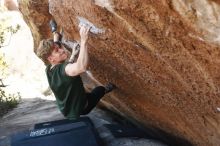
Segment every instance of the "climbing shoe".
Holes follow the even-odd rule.
[[[51,21],[50,19],[49,26],[50,24],[50,28],[52,32],[52,33],[57,31],[57,25],[56,21],[52,19]]]
[[[117,88],[116,87],[113,83],[108,83],[105,87],[105,93],[108,93]]]

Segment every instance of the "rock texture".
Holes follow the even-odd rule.
[[[1,6],[5,6],[9,11],[18,11],[18,5],[16,0],[2,0],[4,1],[0,1],[1,5]]]
[[[41,1],[37,0],[35,1],[20,1],[20,9],[23,14],[26,21],[30,27],[34,38],[36,49],[40,39],[50,37],[50,33],[48,23],[53,16],[57,22],[63,29],[67,38],[72,39],[79,40],[78,27],[79,23],[88,23],[93,26],[89,41],[89,51],[91,63],[89,69],[96,80],[102,83],[110,81],[114,83],[118,86],[118,90],[111,94],[109,98],[104,98],[103,103],[110,109],[122,114],[128,118],[135,121],[144,126],[152,126],[160,129],[168,133],[184,139],[195,145],[204,146],[216,146],[220,145],[220,89],[220,26],[220,0],[192,0],[188,1],[176,0],[147,0],[143,1],[137,0],[71,0]],[[181,145],[181,142],[177,140],[176,143]]]

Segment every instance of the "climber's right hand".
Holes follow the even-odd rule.
[[[86,42],[88,38],[89,30],[92,28],[90,26],[86,25],[81,25],[80,28],[81,43],[82,42]]]

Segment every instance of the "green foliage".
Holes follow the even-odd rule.
[[[11,35],[9,36],[10,38],[13,33],[14,34],[20,29],[20,25],[16,24],[15,26],[11,24],[11,16],[7,15],[7,13],[5,9],[5,8],[0,6],[0,48],[4,46],[3,45],[5,42],[5,37],[9,35]]]
[[[3,91],[2,87],[0,87],[0,117],[1,117],[11,109],[15,107],[16,107],[19,102],[19,101],[21,98],[20,94],[19,93],[15,94],[6,94],[4,90]]]
[[[7,86],[3,83],[2,79],[0,79],[0,117],[1,117],[11,109],[17,106],[18,103],[21,98],[19,91],[17,94],[13,94],[5,93],[7,92],[3,89]],[[4,60],[4,55],[0,54],[0,67],[1,73],[0,75],[2,78],[7,77],[8,74],[7,69],[8,65],[7,64]]]
[[[18,103],[21,98],[20,94],[19,93],[15,94],[12,94],[6,93],[7,92],[3,89],[6,87],[3,83],[3,78],[7,77],[8,73],[7,71],[8,65],[5,60],[4,57],[4,53],[3,55],[0,51],[0,117],[1,117],[11,109],[17,106]],[[17,32],[20,28],[20,26],[18,25],[14,26],[14,27],[10,25],[10,17],[4,16],[3,17],[4,10],[1,6],[0,8],[0,14],[1,12],[0,19],[0,49],[5,46],[6,46],[5,43],[6,37],[10,37]],[[9,41],[8,43],[10,43],[10,38]]]
[[[8,21],[7,21],[8,19],[3,18],[1,19],[0,17],[0,48],[5,46],[2,45],[5,43],[5,36],[7,35],[11,35],[9,36],[10,38],[12,34],[14,34],[20,29],[20,25],[17,24],[17,25],[13,27],[14,26],[8,26]]]
[[[7,70],[8,66],[5,60],[4,61],[4,56],[0,51],[0,69],[1,73],[0,71],[0,77],[3,78],[7,76],[8,74]]]
[[[17,106],[18,103],[21,98],[19,91],[17,94],[13,94],[5,93],[7,92],[3,89],[7,86],[3,83],[2,79],[0,79],[0,117],[1,117],[11,109]],[[4,60],[4,55],[0,54],[0,68],[1,72],[0,76],[4,78],[5,77],[8,75],[7,70],[8,65],[7,64]]]

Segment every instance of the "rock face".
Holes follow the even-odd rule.
[[[31,29],[34,39],[36,49],[40,39],[50,37],[50,33],[48,23],[52,16],[63,29],[67,39],[72,39],[79,40],[78,27],[79,23],[88,23],[93,26],[91,30],[93,32],[89,37],[90,70],[94,78],[103,84],[109,81],[115,83],[118,87],[117,91],[111,94],[109,98],[104,98],[103,103],[110,109],[122,114],[128,118],[135,121],[144,126],[152,126],[168,133],[186,140],[195,145],[204,146],[215,146],[220,145],[220,72],[220,5],[220,0],[192,0],[188,1],[176,0],[148,0],[144,1],[136,0],[65,0],[49,1],[45,0],[41,1],[37,0],[28,2],[20,1],[20,9]],[[180,145],[181,141],[175,141]]]
[[[2,0],[4,1],[0,1],[2,6],[4,5],[9,11],[18,11],[18,5],[16,1],[17,0]]]

